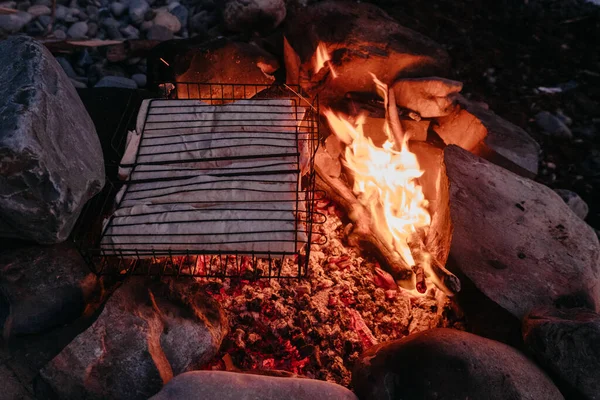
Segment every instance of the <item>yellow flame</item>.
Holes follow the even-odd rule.
[[[327,49],[324,43],[320,43],[317,47],[315,55],[314,68],[315,73],[317,73],[326,65],[328,66],[333,77],[333,78],[337,78],[337,74],[334,69],[331,63],[331,59],[327,51]]]
[[[428,204],[418,180],[422,173],[417,158],[408,148],[408,137],[403,137],[401,143],[395,143],[387,118],[384,126],[388,139],[381,147],[377,147],[363,132],[363,119],[358,119],[354,124],[345,116],[328,109],[324,113],[333,131],[340,140],[346,144],[344,164],[352,173],[354,180],[353,191],[362,205],[368,208],[374,219],[375,227],[386,241],[389,247],[393,249],[410,265],[414,265],[414,261],[407,243],[409,237],[416,229],[428,227],[432,221],[427,209]],[[387,86],[374,77],[377,88],[387,104]]]

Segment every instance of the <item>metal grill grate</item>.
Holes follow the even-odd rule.
[[[311,242],[325,242],[325,237],[313,231],[313,225],[324,222],[324,215],[314,212],[314,202],[321,195],[315,191],[314,155],[319,144],[318,107],[299,96],[297,88],[275,86],[185,83],[161,84],[166,98],[147,101],[142,107],[137,123],[137,134],[131,134],[119,171],[127,180],[110,180],[104,190],[85,207],[73,237],[95,272],[100,275],[131,274],[208,277],[271,278],[298,278],[306,276]],[[113,138],[112,143],[121,143],[123,138]]]

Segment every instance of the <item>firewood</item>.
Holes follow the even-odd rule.
[[[416,288],[419,293],[425,293],[427,290],[427,285],[426,285],[424,269],[421,265],[416,265],[412,267],[412,269],[415,275],[416,281]]]
[[[451,296],[459,292],[461,288],[460,280],[453,274],[440,264],[432,255],[424,243],[422,237],[422,231],[417,231],[412,234],[407,241],[407,243],[415,260],[416,267],[422,267],[425,273],[430,277],[434,284],[448,295]]]
[[[372,218],[368,210],[360,203],[346,183],[340,178],[332,178],[315,159],[316,183],[317,189],[324,191],[330,199],[338,204],[345,210],[353,224],[353,228],[348,238],[350,242],[356,245],[360,244],[373,250],[382,267],[386,270],[398,281],[412,281],[412,277],[415,272],[388,243],[377,232],[371,225]],[[460,291],[460,282],[458,278],[441,265],[433,258],[418,234],[413,240],[409,240],[409,245],[414,247],[415,254],[428,255],[429,262],[421,266],[424,276],[429,276],[436,286],[450,296]],[[424,277],[417,280],[423,291]]]
[[[366,245],[373,249],[382,266],[397,280],[404,281],[411,280],[413,272],[400,256],[371,226],[372,219],[367,209],[361,205],[348,186],[339,178],[331,178],[316,161],[315,164],[315,170],[317,173],[316,183],[317,189],[323,190],[331,200],[335,202],[345,210],[355,226],[349,236],[349,241],[358,244]]]

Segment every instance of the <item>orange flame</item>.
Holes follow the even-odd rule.
[[[418,229],[428,227],[432,221],[427,209],[428,203],[417,180],[422,174],[417,158],[408,148],[408,137],[404,136],[399,144],[394,138],[388,117],[384,126],[388,138],[382,147],[376,147],[363,131],[364,118],[359,118],[353,125],[347,117],[327,109],[324,113],[333,131],[340,140],[346,144],[344,164],[352,173],[354,180],[353,191],[362,205],[369,209],[374,221],[375,227],[386,241],[389,248],[394,250],[411,266],[415,264],[407,242],[411,234]],[[387,86],[374,77],[377,88],[387,104]]]
[[[333,78],[337,78],[337,74],[334,69],[331,63],[331,59],[327,51],[326,47],[323,43],[319,43],[317,47],[315,55],[314,68],[315,73],[317,73],[326,65],[328,66],[333,77]]]

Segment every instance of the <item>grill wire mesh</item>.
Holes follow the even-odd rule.
[[[231,183],[251,179],[252,185],[256,182],[274,183],[281,179],[282,174],[292,172],[298,182],[283,201],[277,193],[265,193],[267,210],[269,202],[287,201],[293,203],[293,243],[279,252],[276,246],[269,246],[269,251],[235,250],[237,243],[221,233],[222,246],[207,246],[202,243],[180,243],[164,234],[159,237],[145,231],[145,223],[139,223],[139,233],[134,234],[135,240],[114,247],[103,244],[116,229],[113,214],[120,206],[131,187],[140,182],[139,178],[131,179],[143,167],[157,163],[142,157],[138,149],[134,163],[120,166],[130,168],[132,172],[125,182],[109,176],[105,188],[86,205],[71,236],[96,275],[137,275],[207,277],[252,279],[267,278],[304,278],[308,273],[311,242],[323,243],[327,239],[313,230],[314,225],[325,222],[325,216],[314,210],[314,203],[323,195],[315,189],[314,155],[319,145],[318,99],[311,104],[301,93],[299,87],[255,85],[176,82],[161,84],[163,98],[161,104],[175,104],[182,99],[200,100],[207,105],[229,105],[240,100],[250,98],[268,112],[272,100],[289,99],[295,112],[286,129],[294,134],[294,149],[272,149],[244,157],[235,156],[210,159],[186,159],[185,163],[212,161],[224,162],[261,160],[269,168],[253,173],[239,173],[234,169],[224,168],[220,177]],[[229,121],[226,114],[219,116],[220,125],[236,129],[249,121],[261,121],[251,115],[241,118],[237,112]],[[269,239],[270,232],[255,232],[252,238],[244,241],[258,242]],[[167,124],[160,129],[178,135],[182,124]],[[227,212],[232,207],[243,210],[245,200],[234,201],[221,210]],[[116,151],[125,138],[114,136],[111,141]],[[184,126],[194,126],[193,114],[186,116]],[[147,126],[153,125],[148,121],[149,111],[145,118],[141,146]],[[194,203],[202,202],[202,189],[194,189],[198,196]],[[253,218],[249,221],[274,220],[270,217]],[[169,114],[169,107],[162,107],[161,115]],[[177,161],[167,163],[169,167],[177,169]],[[240,224],[241,220],[229,220],[225,223]],[[203,221],[185,220],[185,225]],[[210,232],[202,232],[204,236],[215,236]],[[165,163],[160,161],[156,167],[160,168]],[[288,158],[281,163],[282,154]]]

